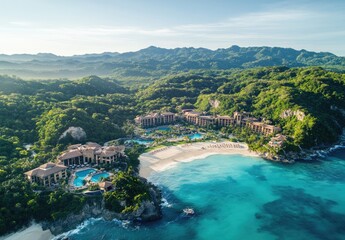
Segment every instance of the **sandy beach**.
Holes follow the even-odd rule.
[[[12,234],[6,236],[0,237],[0,240],[49,240],[53,238],[54,237],[51,233],[50,230],[43,230],[41,225],[39,224],[32,224],[31,226],[27,228]]]
[[[140,162],[140,170],[139,172],[140,176],[147,178],[153,172],[158,172],[163,171],[172,167],[180,162],[185,162],[192,161],[198,159],[202,159],[208,156],[216,154],[240,154],[248,156],[259,156],[257,153],[250,151],[245,143],[223,142],[198,142],[188,144],[173,146],[160,148],[147,153],[142,154],[139,158]]]
[[[160,148],[147,153],[142,154],[139,158],[140,162],[140,176],[147,178],[153,172],[158,172],[163,171],[172,167],[180,162],[189,162],[197,159],[201,159],[214,154],[240,154],[248,156],[259,156],[254,152],[250,151],[245,143],[221,142],[196,142],[198,143],[193,143],[174,146]],[[25,229],[9,235],[0,238],[0,240],[49,240],[54,237],[49,230],[43,230],[40,224],[32,224],[31,226]]]

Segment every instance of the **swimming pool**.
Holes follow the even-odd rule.
[[[137,143],[143,145],[147,145],[153,143],[153,140],[149,139],[134,139],[132,140],[128,140],[124,143],[130,143],[132,142]]]
[[[97,174],[96,174],[91,177],[91,182],[96,183],[101,181],[101,178],[106,178],[110,176],[109,173],[105,172]]]
[[[203,137],[203,135],[199,133],[193,133],[195,134],[188,135],[191,140],[202,139]]]
[[[150,133],[156,131],[156,130],[165,131],[169,131],[172,129],[168,126],[157,126],[159,127],[150,128],[146,129],[146,133]]]
[[[87,175],[91,173],[96,171],[95,169],[91,168],[89,169],[87,169],[76,172],[75,175],[76,176],[73,182],[73,185],[76,187],[80,187],[84,186],[83,180],[84,180]]]

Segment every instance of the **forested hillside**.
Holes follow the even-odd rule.
[[[283,133],[291,139],[292,149],[306,148],[333,143],[337,140],[345,124],[345,74],[327,71],[319,67],[298,68],[276,67],[265,67],[243,70],[197,70],[164,76],[147,87],[143,85],[134,87],[111,79],[92,76],[76,80],[24,81],[20,79],[7,76],[0,76],[0,197],[0,234],[28,222],[33,215],[36,219],[53,219],[79,208],[85,200],[62,192],[54,192],[47,195],[37,195],[24,179],[23,172],[53,159],[68,144],[86,141],[104,142],[132,134],[130,125],[136,115],[150,111],[163,109],[176,112],[184,108],[197,108],[202,111],[219,114],[231,114],[235,111],[249,111],[254,116],[269,121],[283,129]],[[28,151],[24,145],[30,143],[35,145]],[[37,155],[32,158],[32,149]],[[65,201],[74,203],[65,206]],[[218,102],[218,108],[214,107],[214,102]]]
[[[62,134],[71,127],[80,127],[85,131],[87,139],[102,142],[124,136],[124,132],[121,128],[127,119],[131,119],[136,115],[133,109],[134,101],[129,91],[121,86],[117,83],[112,81],[93,76],[74,81],[60,80],[39,82],[31,81],[27,82],[19,79],[4,76],[0,78],[0,135],[10,138],[17,137],[21,143],[30,143],[39,142],[38,146],[45,148],[52,148],[66,140],[61,138]]]
[[[84,197],[70,194],[63,191],[48,192],[41,194],[34,192],[31,185],[24,178],[23,173],[41,164],[55,159],[56,155],[68,144],[86,141],[95,141],[100,143],[125,136],[127,118],[131,119],[135,116],[134,101],[129,91],[113,81],[103,79],[93,76],[74,81],[61,80],[40,82],[32,81],[27,82],[19,79],[6,76],[0,76],[0,207],[0,235],[7,231],[16,229],[27,223],[32,219],[41,220],[53,220],[66,215],[71,212],[80,210],[85,202]],[[25,144],[35,144],[30,150],[25,148]],[[75,139],[76,134],[81,136]]]
[[[27,54],[5,55],[0,55],[0,74],[15,75],[24,78],[42,79],[67,78],[80,78],[89,75],[110,76],[122,80],[133,82],[138,82],[158,79],[168,74],[175,74],[182,71],[199,70],[214,70],[243,69],[256,67],[273,66],[301,67],[306,66],[321,66],[327,69],[341,71],[345,71],[345,58],[329,53],[319,53],[302,50],[296,50],[288,48],[268,47],[243,47],[233,46],[225,49],[210,50],[203,48],[184,48],[168,49],[153,47],[146,48],[135,52],[120,53],[109,53],[78,55],[69,57],[59,56],[52,54],[43,54],[31,55]]]
[[[343,112],[345,108],[344,97],[345,91],[344,74],[327,71],[319,67],[303,68],[268,67],[244,70],[220,70],[194,71],[165,76],[148,87],[142,87],[136,91],[123,87],[121,82],[92,76],[73,81],[64,80],[44,81],[26,81],[6,76],[1,77],[0,113],[1,126],[0,131],[1,135],[9,137],[18,137],[21,142],[31,143],[36,142],[44,148],[48,146],[53,148],[65,141],[60,136],[70,127],[81,127],[89,140],[102,142],[126,135],[122,127],[127,120],[131,120],[138,114],[153,110],[164,109],[177,112],[179,109],[196,107],[201,110],[219,114],[231,114],[235,111],[247,111],[252,112],[254,116],[267,119],[280,126],[287,135],[292,136],[296,145],[307,147],[335,141],[344,125]],[[219,105],[216,109],[211,106],[213,101],[218,101]]]
[[[167,77],[147,88],[137,93],[141,108],[152,110],[164,107],[172,111],[177,108],[196,106],[199,110],[222,114],[231,114],[235,111],[245,111],[252,112],[253,116],[269,120],[283,129],[283,134],[293,137],[295,146],[310,147],[325,143],[330,143],[336,141],[342,129],[345,125],[345,74],[330,72],[318,67],[308,68],[269,67],[239,71],[201,72]],[[213,108],[211,103],[218,100],[219,104],[218,108]]]

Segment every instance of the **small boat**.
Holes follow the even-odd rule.
[[[188,216],[194,215],[195,213],[195,211],[191,208],[185,208],[184,210],[183,208],[183,213]]]

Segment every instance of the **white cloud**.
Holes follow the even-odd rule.
[[[159,37],[188,36],[194,36],[198,37],[203,36],[207,36],[211,34],[216,34],[211,38],[213,38],[219,34],[219,37],[223,37],[225,33],[238,33],[233,35],[233,37],[240,38],[245,35],[239,35],[238,32],[242,32],[248,37],[255,36],[256,38],[260,38],[259,34],[253,34],[253,32],[281,29],[284,25],[298,22],[312,17],[311,12],[295,11],[283,11],[281,12],[268,12],[247,14],[239,17],[231,18],[221,22],[206,24],[180,25],[175,27],[154,29],[150,28],[141,28],[129,26],[128,27],[118,26],[103,26],[81,27],[44,28],[36,28],[34,32],[39,32],[60,35],[75,35],[95,37],[111,36],[115,37],[119,36],[128,35],[132,36],[137,35]]]
[[[302,11],[298,10],[294,11],[290,10],[280,11],[254,13],[246,14],[239,17],[233,17],[221,22],[209,24],[205,24],[183,25],[175,28],[182,31],[193,32],[214,32],[223,31],[231,29],[246,29],[250,28],[257,29],[269,29],[281,27],[281,24],[300,21],[312,18],[313,16],[312,12]]]
[[[306,48],[317,45],[325,46],[327,41],[344,37],[345,33],[344,28],[329,27],[330,22],[325,21],[333,16],[323,13],[300,9],[275,9],[271,11],[250,13],[235,17],[231,17],[218,22],[202,24],[188,24],[168,27],[154,28],[142,28],[135,26],[109,26],[105,25],[93,26],[69,26],[51,27],[36,23],[35,24],[23,21],[11,22],[8,27],[1,27],[2,37],[0,41],[0,52],[5,52],[9,49],[16,49],[25,52],[52,52],[60,54],[79,54],[89,52],[114,51],[131,51],[146,47],[150,45],[155,45],[169,48],[186,46],[205,47],[213,49],[227,47],[233,44],[244,46],[256,46],[261,45],[300,48]],[[312,41],[314,45],[308,45],[308,41]]]

